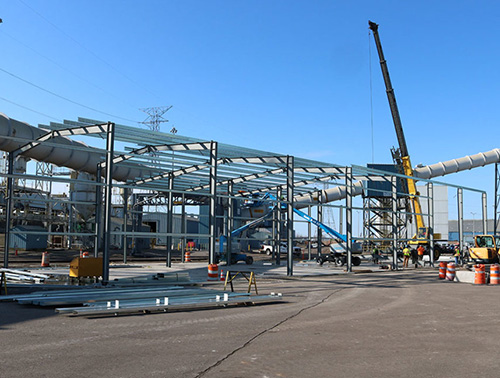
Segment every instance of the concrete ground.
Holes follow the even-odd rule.
[[[373,273],[343,274],[342,269],[299,262],[295,267],[297,277],[287,279],[285,267],[257,266],[259,293],[281,292],[285,296],[282,303],[254,306],[127,316],[91,318],[56,315],[53,308],[41,308],[0,301],[0,376],[5,377],[226,377],[448,377],[498,376],[498,341],[500,337],[500,287],[438,281],[438,270],[430,268],[400,271],[385,271],[364,263],[360,268],[373,269]],[[164,269],[161,264],[128,268],[112,268],[110,274],[122,277]],[[206,278],[206,266],[179,264],[173,269],[186,270],[195,278]],[[245,283],[241,281],[235,285],[244,291]],[[220,290],[222,282],[211,286]]]

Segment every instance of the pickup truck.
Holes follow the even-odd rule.
[[[266,253],[268,256],[272,254],[272,246],[269,244],[262,244],[262,245],[259,252],[262,253]],[[280,243],[280,253],[282,254],[286,254],[287,252],[287,243]],[[301,248],[297,246],[293,246],[293,254],[296,256],[300,256],[302,252]]]

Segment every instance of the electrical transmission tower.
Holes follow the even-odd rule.
[[[165,106],[161,107],[157,107],[145,108],[139,109],[144,112],[149,115],[144,122],[139,122],[146,125],[150,128],[150,130],[158,132],[159,131],[159,125],[164,122],[168,122],[168,120],[163,118],[163,116],[166,112],[172,108],[172,106]]]

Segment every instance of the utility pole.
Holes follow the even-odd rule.
[[[163,118],[163,116],[166,112],[172,108],[172,106],[164,106],[160,107],[142,108],[140,110],[148,114],[148,116],[145,121],[139,123],[147,125],[151,130],[156,132],[160,131],[159,126],[161,123],[168,122],[168,120]]]

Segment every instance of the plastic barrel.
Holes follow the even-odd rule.
[[[486,265],[480,264],[476,265],[475,266],[475,277],[474,284],[484,284],[486,283],[485,266]]]
[[[455,273],[456,267],[455,263],[451,262],[450,261],[447,265],[447,267],[446,280],[453,281],[454,281],[455,277]]]
[[[217,281],[219,276],[218,273],[218,265],[216,264],[209,264],[208,267],[208,276],[207,280],[210,281]]]
[[[496,264],[492,264],[490,268],[490,284],[495,285],[496,285],[500,284],[500,265]]]
[[[447,263],[445,262],[440,262],[439,265],[439,279],[445,279],[446,277]]]
[[[185,254],[185,260],[183,261],[187,262],[191,262],[191,253],[190,251],[186,251]]]

